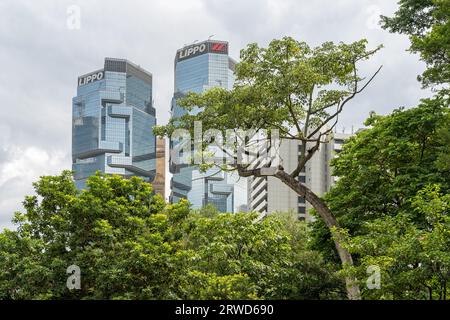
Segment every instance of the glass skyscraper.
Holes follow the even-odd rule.
[[[98,170],[108,174],[119,174],[125,177],[138,176],[150,182],[155,178],[156,140],[151,128],[156,124],[155,110],[152,101],[152,74],[132,63],[123,59],[106,58],[103,69],[78,77],[77,96],[73,98],[72,105],[73,116],[72,127],[72,167],[77,187],[81,189],[85,187],[86,179]]]
[[[212,87],[220,87],[231,89],[234,82],[234,71],[235,61],[228,54],[228,42],[212,40],[186,46],[176,52],[175,62],[174,93],[171,108],[173,117],[178,118],[187,112],[177,104],[177,100],[189,92],[200,93]],[[171,181],[171,190],[170,201],[176,203],[182,198],[187,198],[194,208],[200,208],[208,204],[213,204],[220,212],[238,212],[247,210],[247,179],[240,177],[235,173],[223,172],[216,168],[211,169],[204,173],[200,172],[197,167],[184,164],[176,164],[170,159],[170,171],[173,175]],[[175,141],[171,141],[170,146],[173,150]]]

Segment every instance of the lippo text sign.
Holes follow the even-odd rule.
[[[177,51],[177,61],[181,61],[190,58],[206,53],[213,53],[228,54],[228,44],[223,42],[202,42],[204,43],[195,44],[184,48]]]
[[[78,78],[78,86],[80,86],[95,82],[95,81],[102,80],[104,77],[104,71],[102,70],[98,71],[91,73]]]

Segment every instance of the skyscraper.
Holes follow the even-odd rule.
[[[152,132],[152,128],[156,123],[155,110],[152,103],[152,74],[129,61],[122,59],[106,58],[102,69],[78,77],[77,96],[73,98],[72,114],[73,118],[72,129],[72,166],[77,187],[84,188],[86,179],[98,170],[108,174],[119,174],[126,177],[133,176],[139,176],[150,182],[155,178],[155,137]]]
[[[231,90],[234,82],[234,73],[235,61],[228,54],[228,42],[212,40],[186,46],[177,51],[175,58],[174,94],[171,107],[173,117],[178,118],[187,112],[177,104],[177,100],[189,92],[200,93],[212,87],[220,87]],[[171,190],[170,201],[176,203],[182,198],[188,199],[192,204],[194,208],[200,208],[208,204],[213,204],[220,212],[232,212],[245,211],[247,207],[247,179],[238,177],[237,173],[229,173],[213,168],[204,173],[200,172],[197,167],[181,164],[176,164],[170,159],[170,171],[173,175],[171,182]],[[172,151],[176,143],[171,140],[170,145]],[[198,112],[194,110],[192,113]]]

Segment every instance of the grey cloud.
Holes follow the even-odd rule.
[[[105,56],[127,58],[152,72],[154,76],[154,99],[159,123],[166,123],[169,117],[170,100],[173,89],[173,62],[175,51],[185,43],[205,39],[214,33],[215,38],[230,41],[231,54],[238,59],[240,49],[250,42],[266,45],[271,39],[289,35],[316,45],[328,40],[350,42],[366,37],[371,47],[382,43],[386,46],[374,59],[362,68],[362,72],[371,72],[380,64],[384,65],[383,71],[365,93],[356,99],[341,117],[341,127],[361,126],[371,109],[384,114],[399,106],[412,106],[429,93],[422,91],[415,78],[424,68],[417,58],[405,51],[409,44],[406,37],[390,34],[384,30],[369,28],[367,23],[374,5],[384,14],[391,14],[396,8],[395,2],[360,0],[317,1],[281,0],[247,0],[133,1],[43,0],[38,1],[4,0],[0,4],[0,59],[3,63],[0,75],[0,134],[8,131],[8,139],[0,137],[0,184],[2,168],[15,162],[18,174],[0,186],[0,226],[5,225],[19,205],[25,194],[32,191],[30,180],[42,174],[55,173],[63,169],[70,169],[71,127],[71,99],[75,95],[77,76],[101,67]],[[24,163],[18,155],[9,154],[15,147],[25,151],[34,148],[46,152],[53,161],[51,168],[36,166],[29,160],[30,170],[22,174]],[[67,9],[71,5],[78,5],[81,10],[81,30],[69,30],[66,25]]]
[[[9,158],[9,154],[6,149],[4,149],[0,148],[0,170],[2,169],[2,165],[7,162]]]

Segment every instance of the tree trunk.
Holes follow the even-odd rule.
[[[274,176],[281,180],[285,184],[311,204],[325,223],[327,227],[331,230],[332,227],[339,228],[338,222],[324,202],[306,186],[297,181],[283,170],[278,170]],[[357,283],[357,279],[352,277],[346,277],[345,279],[346,283],[347,295],[350,300],[360,300],[361,296],[358,284]],[[353,266],[353,262],[352,257],[348,250],[342,247],[339,242],[335,238],[334,243],[343,266],[347,265],[349,266]]]

